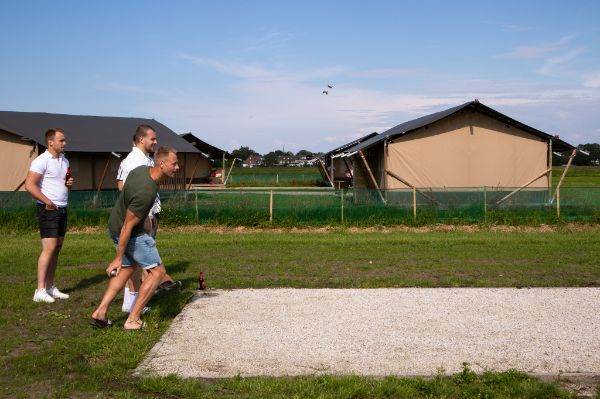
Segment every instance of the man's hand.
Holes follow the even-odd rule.
[[[55,210],[59,208],[54,204],[55,203],[51,202],[51,200],[49,204],[45,204],[45,209],[48,210]]]
[[[106,270],[106,272],[109,278],[112,277],[111,274],[113,270],[116,270],[117,276],[120,272],[122,268],[122,262],[120,259],[116,258],[109,264],[109,265]]]
[[[69,189],[72,188],[74,181],[73,177],[70,177],[69,179],[65,181],[65,184]]]

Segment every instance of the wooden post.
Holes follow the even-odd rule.
[[[200,155],[195,165],[187,187],[188,192],[191,188],[192,183],[194,176],[195,176],[201,160],[202,158]]]
[[[546,170],[538,176],[534,178],[525,184],[521,186],[501,199],[496,202],[496,204],[499,204],[521,190],[537,180],[545,175],[550,171]]]
[[[341,202],[341,223],[343,226],[344,222],[344,190],[342,189],[340,190]]]
[[[198,206],[197,191],[194,192],[195,196],[195,210],[196,222],[198,223],[199,221]]]
[[[373,184],[379,195],[379,196],[383,203],[387,203],[386,202],[377,183],[365,157],[362,151],[363,150],[359,151],[358,152],[362,160]]]
[[[19,191],[20,188],[24,185],[26,180],[25,179],[16,187],[17,188],[12,191],[15,192]]]
[[[409,183],[405,180],[400,177],[393,172],[389,171],[386,171],[386,173],[396,179],[402,183],[415,190],[424,197],[426,198],[433,203],[436,203],[435,199],[426,194],[420,190],[416,189],[416,187]]]
[[[109,166],[110,164],[111,158],[111,154],[108,154],[108,156],[102,175],[99,184],[97,188],[97,194],[100,191]]]
[[[269,204],[270,210],[270,220],[269,218],[270,224],[272,224],[273,218],[273,192],[271,189],[270,194],[270,206]]]
[[[556,201],[557,217],[560,218],[560,190],[558,187],[555,193],[556,195]]]
[[[417,209],[416,200],[416,188],[414,187],[412,188],[413,196],[413,220],[416,221],[417,213],[416,214]]]
[[[223,184],[226,185],[230,175],[233,169],[235,164],[236,158],[234,158],[232,162],[232,164],[225,180]]]
[[[553,144],[552,139],[550,139],[548,145],[548,158],[547,167],[549,171],[548,174],[548,197],[550,197],[552,193],[552,153],[553,155],[552,150]]]
[[[225,184],[225,177],[226,165],[225,152],[223,152],[222,164],[222,168],[221,179],[222,184]]]
[[[572,161],[576,155],[577,151],[577,149],[573,149],[566,166],[560,178],[552,198],[550,202],[552,202],[557,194],[560,187],[571,165]]]
[[[484,221],[487,221],[487,186],[484,186]]]
[[[329,175],[326,169],[326,167],[322,159],[319,159],[319,164],[321,167],[323,171],[323,173],[327,178],[331,184],[331,188],[334,189],[334,183],[330,176]]]

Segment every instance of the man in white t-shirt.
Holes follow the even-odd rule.
[[[149,155],[153,150],[157,143],[157,136],[155,131],[151,126],[143,124],[137,127],[133,140],[134,145],[131,152],[127,156],[121,163],[117,175],[117,186],[121,191],[128,175],[132,170],[140,166],[154,166],[154,161]],[[122,307],[122,311],[129,313],[137,299],[140,282],[140,271],[137,267],[136,270],[132,276],[128,281],[124,291],[124,298]],[[158,193],[155,202],[145,222],[146,231],[155,239],[157,232],[161,205]],[[175,281],[166,273],[159,287],[167,290],[180,287],[182,282]]]
[[[32,299],[36,302],[54,303],[56,299],[68,299],[69,295],[60,291],[54,284],[54,278],[59,254],[63,243],[67,228],[67,213],[68,191],[72,186],[74,181],[70,172],[69,163],[64,154],[66,138],[63,130],[56,128],[48,130],[45,134],[46,151],[35,159],[31,164],[25,183],[25,188],[36,200],[37,216],[42,244],[42,250],[38,259],[37,272],[37,288]]]

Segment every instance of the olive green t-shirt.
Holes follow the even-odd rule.
[[[158,189],[157,183],[151,179],[148,166],[139,166],[131,171],[128,175],[122,190],[112,211],[109,220],[109,231],[114,235],[119,236],[124,222],[127,209],[128,209],[142,220],[134,227],[131,234],[132,237],[140,235],[146,232],[144,228],[144,221],[153,205],[155,201]]]

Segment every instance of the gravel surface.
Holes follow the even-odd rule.
[[[440,372],[455,373],[461,370],[463,362],[468,362],[475,371],[504,371],[512,368],[532,374],[600,374],[600,288],[478,289],[410,288],[406,289],[284,289],[212,290],[195,297],[174,320],[170,328],[150,352],[135,372],[161,375],[176,374],[182,377],[283,376],[320,374],[352,374],[373,376],[396,375],[433,375]]]

